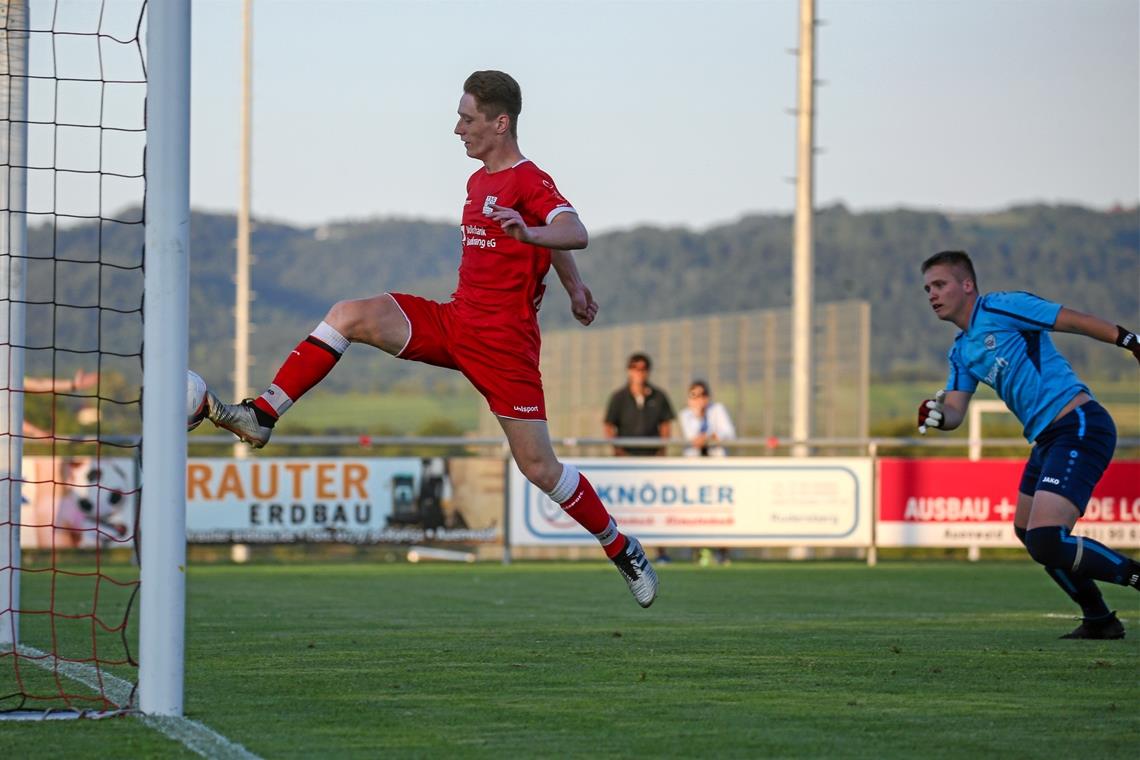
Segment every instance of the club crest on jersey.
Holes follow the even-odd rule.
[[[996,348],[996,337],[992,334],[987,334],[983,341],[985,348],[989,350],[992,350]]]
[[[490,215],[493,211],[492,205],[498,203],[498,197],[493,195],[486,195],[482,211],[483,215]]]

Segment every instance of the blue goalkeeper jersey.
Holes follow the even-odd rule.
[[[1061,306],[1026,292],[993,292],[977,298],[968,328],[958,334],[948,354],[950,368],[947,390],[974,393],[979,382],[991,386],[1023,425],[1026,438],[1032,442],[1070,400],[1081,391],[1091,394],[1087,386],[1082,383],[1069,363],[1055,348],[1048,332],[1052,330]]]

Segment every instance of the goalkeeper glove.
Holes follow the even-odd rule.
[[[1115,344],[1130,351],[1139,363],[1140,361],[1140,338],[1134,333],[1117,324],[1118,334]]]
[[[939,390],[934,399],[929,399],[925,400],[920,404],[918,412],[918,426],[920,433],[925,435],[927,428],[940,428],[944,419],[943,411],[944,407],[945,390]]]

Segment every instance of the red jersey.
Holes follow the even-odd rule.
[[[549,249],[518,241],[503,231],[499,223],[489,218],[492,203],[519,211],[527,227],[545,226],[562,212],[575,211],[568,201],[561,195],[550,177],[526,158],[511,167],[491,174],[482,167],[469,178],[461,225],[462,251],[458,286],[452,297],[458,305],[474,307],[479,312],[508,315],[511,321],[527,315],[533,318],[543,289],[542,282],[550,266],[551,257]]]

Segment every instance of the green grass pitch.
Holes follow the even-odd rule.
[[[675,564],[661,569],[661,595],[649,611],[638,608],[615,570],[602,562],[453,565],[362,564],[193,566],[188,577],[186,714],[263,758],[478,757],[990,757],[1133,757],[1140,739],[1140,595],[1129,589],[1106,587],[1106,598],[1125,620],[1130,638],[1109,642],[1061,641],[1056,637],[1074,626],[1072,603],[1030,562],[886,562],[873,569],[854,562],[745,563],[709,568]],[[0,724],[2,757],[107,758],[191,758],[194,754],[133,719]],[[25,598],[38,592],[38,579],[25,580]]]

